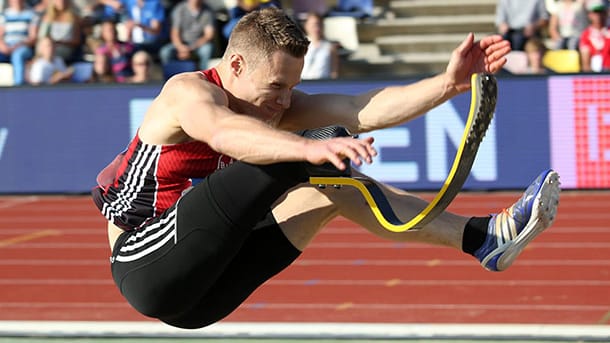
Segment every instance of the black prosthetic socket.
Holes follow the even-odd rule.
[[[491,217],[472,217],[467,223],[464,230],[462,245],[462,249],[464,252],[474,256],[474,254],[483,244],[487,236],[488,226]]]
[[[334,177],[343,176],[347,177],[351,176],[351,161],[347,158],[343,160],[343,161],[346,166],[345,170],[338,170],[333,164],[328,162],[320,165],[314,165],[309,163],[305,163],[306,172],[311,176],[320,177]],[[344,127],[338,126],[329,126],[320,128],[302,130],[295,133],[308,139],[323,140],[338,137],[346,137],[353,136]]]

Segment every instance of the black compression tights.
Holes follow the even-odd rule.
[[[221,319],[233,310],[255,289],[266,280],[290,264],[300,252],[290,244],[268,212],[275,200],[291,188],[307,179],[301,163],[288,163],[265,166],[255,166],[239,162],[211,175],[182,197],[178,203],[176,224],[177,230],[176,240],[171,240],[156,251],[135,261],[125,262],[114,262],[112,266],[113,276],[122,293],[134,308],[146,315],[160,319],[172,325],[187,328],[202,327]],[[115,253],[125,241],[137,233],[127,232],[122,235],[115,246]]]

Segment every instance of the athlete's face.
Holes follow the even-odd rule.
[[[290,107],[293,88],[300,82],[300,77],[303,66],[303,58],[296,58],[284,52],[276,51],[268,61],[261,61],[254,65],[248,65],[240,81],[241,91],[240,98],[246,102],[252,107],[247,110],[247,113],[255,116],[264,121],[271,123],[276,123],[281,117],[284,111]]]

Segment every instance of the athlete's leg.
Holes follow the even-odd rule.
[[[529,242],[552,224],[556,214],[559,198],[559,175],[550,169],[540,174],[528,187],[521,198],[500,213],[485,217],[465,217],[445,211],[421,229],[401,232],[390,232],[381,226],[358,190],[351,187],[336,189],[329,187],[324,190],[317,190],[311,187],[303,187],[293,192],[274,208],[274,212],[289,240],[302,251],[319,230],[317,222],[325,223],[337,215],[341,215],[357,223],[378,236],[395,241],[416,241],[453,247],[475,256],[487,270],[498,271],[508,268]],[[404,221],[411,218],[427,206],[427,202],[411,194],[383,184],[378,183],[397,215]],[[298,213],[298,220],[290,220],[290,212]]]
[[[193,299],[193,307],[189,310],[174,316],[163,317],[161,320],[171,325],[184,328],[197,328],[209,325],[222,319],[238,307],[255,289],[289,265],[302,253],[286,239],[270,212],[252,231],[238,252],[212,286],[200,299]]]
[[[143,314],[153,317],[169,317],[189,310],[209,289],[237,253],[255,225],[265,216],[274,201],[289,189],[305,178],[303,164],[291,163],[262,166],[256,166],[238,162],[211,175],[184,195],[175,206],[140,230],[122,234],[114,248],[112,270],[115,281],[131,305]]]
[[[398,233],[390,232],[380,225],[370,208],[358,190],[352,187],[344,187],[338,190],[331,187],[321,190],[314,186],[308,185],[293,189],[274,207],[273,213],[289,240],[302,251],[314,237],[323,225],[339,215],[343,216],[361,226],[377,236],[394,241],[416,241],[433,244],[445,245],[461,249],[463,232],[469,218],[453,214],[449,212],[444,212],[422,230],[411,230]],[[416,196],[395,188],[380,183],[381,188],[401,220],[409,219],[427,206],[427,202]]]

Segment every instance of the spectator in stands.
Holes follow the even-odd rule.
[[[281,4],[279,1],[271,0],[237,0],[236,6],[230,8],[229,13],[229,20],[224,26],[222,30],[223,37],[228,40],[233,28],[242,17],[248,13],[263,8],[272,6],[276,7],[281,8]]]
[[[68,64],[81,59],[82,47],[81,22],[72,4],[71,0],[50,0],[49,6],[42,19],[40,26],[38,37],[49,37],[55,45],[55,54],[60,57]]]
[[[93,66],[93,72],[90,80],[88,81],[91,83],[110,83],[115,82],[115,78],[112,72],[112,67],[110,62],[110,58],[103,54],[98,54],[100,55],[95,55]]]
[[[159,0],[122,0],[124,5],[125,11],[123,21],[126,27],[129,40],[135,45],[137,50],[144,50],[152,54],[157,54],[164,42],[163,31],[163,27],[165,19],[165,14],[164,9]]]
[[[307,52],[304,58],[304,64],[301,76],[303,80],[337,78],[338,76],[338,67],[339,61],[337,45],[324,39],[323,34],[323,18],[316,13],[310,12],[304,23],[304,30],[310,42]]]
[[[558,49],[564,49],[577,50],[580,36],[588,24],[587,15],[585,5],[585,0],[559,0],[554,3],[552,7],[546,6],[550,14],[549,29],[549,34],[554,44],[553,48]]]
[[[610,70],[610,32],[607,24],[608,12],[607,5],[602,1],[591,1],[587,6],[590,24],[583,32],[580,38],[579,49],[581,57],[582,71],[587,72],[601,72]]]
[[[499,0],[496,9],[496,16],[495,23],[498,31],[504,38],[510,42],[512,50],[523,50],[525,43],[529,38],[536,37],[541,37],[541,30],[547,27],[549,17],[544,0]]]
[[[546,74],[550,72],[543,64],[544,53],[545,54],[547,50],[546,46],[540,38],[535,37],[530,39],[525,43],[524,50],[526,54],[528,64],[526,73],[531,74]]]
[[[214,46],[215,28],[214,14],[205,3],[204,0],[185,0],[174,8],[172,14],[170,36],[171,42],[162,47],[160,51],[160,57],[163,64],[167,64],[173,60],[198,60],[199,64],[199,69],[207,69],[208,62],[212,55]]]
[[[152,77],[152,70],[153,62],[151,57],[149,53],[143,50],[139,50],[133,55],[131,63],[133,71],[133,75],[128,78],[128,82],[133,83],[145,83],[151,81]]]
[[[70,80],[74,71],[72,68],[68,68],[64,62],[63,58],[55,54],[55,45],[49,37],[44,37],[37,42],[36,49],[36,56],[34,59],[29,71],[29,82],[34,85],[47,84],[55,84]]]
[[[33,57],[33,49],[36,39],[39,19],[32,9],[26,8],[24,0],[8,0],[8,6],[4,11],[0,12],[0,62],[10,62],[14,70],[14,83],[21,86],[24,82],[25,65],[27,61]]]
[[[96,59],[103,55],[109,59],[112,72],[117,82],[125,82],[128,77],[132,75],[132,71],[130,61],[135,49],[131,43],[119,41],[117,37],[116,24],[112,21],[105,21],[102,23],[101,32],[103,43],[98,47],[95,53],[95,57]]]

